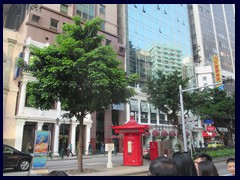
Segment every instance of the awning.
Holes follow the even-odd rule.
[[[207,126],[207,131],[211,132],[216,130],[215,126]]]
[[[149,131],[145,131],[144,136],[150,136],[151,135]]]
[[[176,135],[175,131],[173,130],[172,129],[169,133],[170,138],[171,137],[175,137]]]
[[[205,137],[215,137],[217,135],[215,133],[202,131],[202,136]]]
[[[155,136],[159,136],[159,134],[160,134],[158,130],[153,130],[152,132],[152,136],[157,137]]]
[[[163,136],[167,137],[168,136],[168,132],[166,130],[162,130],[161,132],[161,136]]]

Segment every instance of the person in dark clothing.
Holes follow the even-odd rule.
[[[194,162],[190,156],[189,153],[185,152],[177,152],[175,153],[174,153],[172,158],[176,164],[179,172],[179,176],[197,176],[197,170],[195,166]]]
[[[68,158],[70,154],[71,154],[73,158],[72,147],[71,140],[68,146],[67,149],[68,153],[67,156]]]
[[[152,176],[179,176],[179,172],[176,164],[171,158],[163,156],[161,156],[152,161],[151,162],[149,166],[149,175]]]
[[[212,161],[212,157],[209,155],[205,153],[200,153],[196,154],[194,158],[194,162],[197,169],[199,163],[206,160]]]
[[[197,173],[198,171],[198,176],[219,176],[219,174],[215,166],[211,161],[207,160],[203,161],[202,161],[198,164]]]
[[[88,149],[88,155],[92,155],[92,147],[91,142],[89,142]]]
[[[63,171],[54,171],[56,170],[52,171],[45,176],[68,176],[68,174],[67,174]]]

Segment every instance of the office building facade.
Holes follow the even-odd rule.
[[[140,81],[136,84],[130,84],[138,91],[137,95],[131,98],[129,103],[126,104],[126,110],[127,118],[133,111],[135,114],[135,118],[138,123],[147,124],[150,126],[150,134],[143,135],[143,145],[147,145],[154,138],[156,130],[160,132],[164,130],[168,132],[176,130],[168,119],[166,114],[157,109],[147,101],[147,95],[141,91],[144,86],[149,71],[154,72],[158,69],[163,71],[165,73],[170,73],[176,70],[185,71],[185,75],[193,78],[189,86],[195,86],[193,55],[191,39],[191,34],[188,13],[188,6],[185,4],[127,4],[125,5],[120,5],[119,10],[122,18],[120,22],[120,34],[126,42],[126,51],[125,66],[127,74],[137,73],[140,77]],[[176,139],[172,139],[174,144]]]
[[[214,54],[218,56],[220,67],[220,71],[222,80],[229,78],[234,80],[225,84],[225,90],[229,93],[234,92],[235,86],[235,4],[192,4],[188,7],[189,9],[189,14],[191,30],[192,37],[193,41],[193,45],[194,59],[196,67],[197,79],[200,84],[202,84],[202,79],[201,74],[209,74],[209,67],[205,73],[203,66],[210,66],[212,69],[212,77],[207,79],[205,83],[206,85],[212,82],[216,83],[215,76],[213,58]]]
[[[15,60],[17,57],[21,57],[28,63],[31,56],[29,45],[35,45],[39,47],[45,47],[55,42],[56,35],[62,33],[62,28],[63,24],[72,22],[71,16],[79,15],[82,19],[82,23],[97,16],[101,17],[104,21],[101,26],[100,34],[104,34],[105,38],[103,44],[111,45],[116,52],[118,58],[122,61],[124,67],[124,56],[125,48],[118,38],[117,11],[117,4],[10,4],[4,6],[4,89],[4,114],[3,125],[4,129],[3,136],[3,142],[13,146],[19,150],[26,151],[29,145],[34,143],[35,130],[46,130],[51,132],[51,142],[50,147],[56,156],[61,148],[66,149],[63,145],[62,140],[58,138],[64,134],[73,145],[73,154],[77,146],[79,131],[79,126],[75,119],[70,120],[61,118],[61,115],[65,113],[64,109],[61,109],[61,102],[56,102],[49,111],[41,111],[29,106],[27,102],[27,82],[35,80],[26,72],[20,72],[16,65]],[[112,106],[104,111],[87,116],[84,120],[84,150],[86,150],[90,141],[93,146],[93,150],[97,149],[101,142],[112,142],[112,131],[108,131],[113,124],[115,125],[126,122],[125,113],[121,107],[116,106]]]

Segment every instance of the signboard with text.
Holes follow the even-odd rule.
[[[213,62],[214,73],[215,77],[215,81],[216,83],[221,82],[222,82],[221,69],[219,59],[220,58],[216,55],[215,54],[212,58]],[[220,86],[221,85],[216,85],[216,87]]]
[[[107,152],[111,151],[114,151],[114,144],[112,143],[106,143],[105,146],[105,151],[109,151]]]

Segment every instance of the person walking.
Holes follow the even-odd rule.
[[[89,156],[92,155],[92,147],[91,142],[89,142],[88,149],[88,154]]]
[[[67,156],[68,158],[70,154],[71,154],[73,158],[72,148],[72,144],[70,140],[68,147],[67,148],[68,153]]]
[[[102,141],[101,143],[101,154],[104,154],[105,156],[105,145]]]

